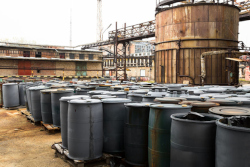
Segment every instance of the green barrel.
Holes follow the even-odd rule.
[[[191,106],[174,104],[156,104],[150,106],[149,122],[148,127],[148,158],[149,166],[152,167],[169,167],[170,165],[170,136],[171,124],[171,120],[170,116],[173,114],[178,113],[187,113],[191,110]]]

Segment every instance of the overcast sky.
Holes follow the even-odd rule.
[[[70,8],[72,8],[72,46],[94,42],[96,41],[97,0],[17,0],[0,0],[0,41],[8,40],[12,41],[27,42],[29,43],[34,42],[38,44],[63,45],[70,45]],[[112,26],[108,29],[104,35],[105,40],[108,36],[107,31],[115,29],[115,22],[118,21],[118,28],[122,28],[125,22],[127,26],[148,21],[155,19],[155,0],[103,0],[102,4],[103,8],[102,10],[103,14],[103,28],[106,29],[112,22]],[[240,36],[239,40],[243,40],[250,47],[250,32],[249,34],[250,21],[241,22],[239,28],[240,32]]]

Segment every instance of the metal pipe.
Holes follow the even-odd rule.
[[[203,52],[201,55],[201,75],[200,75],[202,83],[202,87],[204,84],[204,82],[206,77],[206,73],[205,58],[206,56],[213,55],[225,54],[230,53],[236,54],[240,56],[246,54],[250,53],[248,52],[241,52],[237,51],[225,50],[219,50],[221,51],[217,51]]]

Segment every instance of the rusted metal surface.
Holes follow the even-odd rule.
[[[156,60],[156,70],[155,80],[159,83],[181,83],[185,80],[189,80],[191,84],[201,85],[201,80],[200,76],[201,72],[201,60],[200,56],[203,52],[232,49],[238,49],[238,33],[239,13],[239,9],[233,5],[205,3],[198,3],[196,4],[192,4],[170,7],[161,11],[156,14]],[[232,65],[230,71],[237,72],[236,64],[224,59],[231,56],[223,54],[216,56],[209,56],[205,57],[207,74],[205,84],[213,84],[217,83],[222,84],[228,84],[228,75],[229,75],[227,71],[229,67],[228,63]],[[165,74],[161,73],[161,66],[165,66]],[[234,58],[237,56],[233,54],[230,58]]]

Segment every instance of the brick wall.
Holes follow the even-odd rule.
[[[75,62],[63,62],[57,61],[56,64],[56,68],[61,68],[68,69],[72,70],[70,71],[65,70],[64,72],[64,76],[75,76],[75,71],[76,65],[75,67]],[[56,76],[57,75],[63,76],[63,71],[59,70],[61,71],[57,70],[56,72]]]
[[[3,76],[7,76],[18,75],[18,70],[16,69],[0,69],[0,75]],[[18,60],[0,60],[0,66],[7,66],[14,67],[18,67]]]
[[[56,62],[54,61],[31,61],[31,67],[36,67],[40,68],[38,67],[45,68],[56,68]],[[56,74],[55,70],[40,70],[40,73],[37,72],[37,70],[33,70],[33,75],[56,75]]]
[[[96,63],[88,62],[87,65],[87,69],[90,70],[102,70],[102,63]],[[96,75],[101,76],[102,76],[102,71],[87,71],[87,76],[98,76]]]

